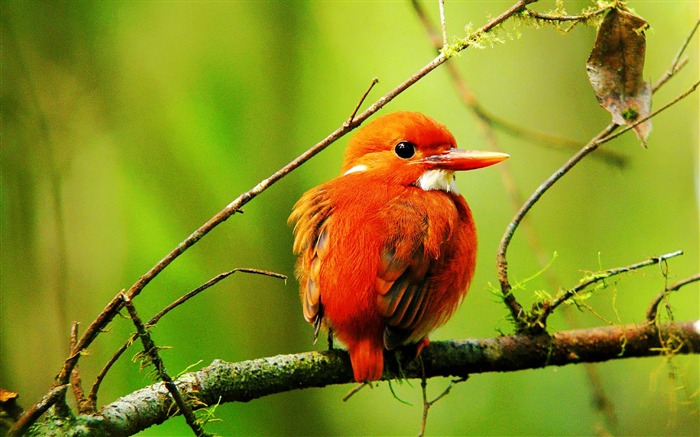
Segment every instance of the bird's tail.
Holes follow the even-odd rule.
[[[348,345],[349,352],[355,380],[359,382],[373,381],[381,379],[383,372],[384,365],[383,360],[383,345],[372,341],[368,339],[362,339],[355,343]]]

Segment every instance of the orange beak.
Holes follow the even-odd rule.
[[[429,166],[435,169],[440,169],[454,171],[471,170],[491,166],[509,158],[508,154],[496,152],[455,149],[451,149],[444,153],[425,157],[418,162]]]

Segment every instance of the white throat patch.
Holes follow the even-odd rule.
[[[348,174],[360,172],[365,171],[369,168],[365,165],[360,164],[353,167],[346,171],[343,175],[348,175]]]
[[[441,190],[449,193],[450,192],[457,194],[459,194],[455,181],[454,172],[448,170],[439,169],[435,170],[428,170],[416,181],[416,185],[426,191],[435,190]]]

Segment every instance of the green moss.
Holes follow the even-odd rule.
[[[626,109],[622,112],[622,116],[624,120],[628,122],[633,121],[634,121],[639,117],[639,113],[636,108],[631,107]]]
[[[26,435],[31,436],[54,436],[61,437],[65,436],[76,437],[103,435],[105,434],[102,417],[98,416],[84,415],[74,415],[71,411],[68,416],[60,417],[54,413],[53,407],[42,419],[34,424],[28,431]]]

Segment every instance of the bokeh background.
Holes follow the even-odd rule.
[[[195,229],[235,198],[334,130],[347,118],[374,76],[380,80],[367,101],[378,98],[429,61],[435,53],[409,1],[251,2],[64,2],[4,1],[0,6],[2,35],[0,386],[20,393],[23,406],[31,406],[47,389],[66,356],[71,320],[87,325],[117,291],[127,287]],[[680,249],[686,254],[669,262],[669,282],[684,278],[698,271],[698,92],[656,118],[647,151],[630,133],[605,146],[626,158],[624,168],[593,158],[583,162],[542,199],[529,216],[547,257],[559,253],[548,272],[564,287],[574,286],[586,272],[628,264]],[[592,404],[592,387],[583,366],[473,376],[430,410],[428,434],[517,435],[584,435],[606,430],[619,435],[698,435],[698,356],[623,360],[598,365],[598,375],[618,419],[610,424]],[[505,119],[531,129],[586,142],[609,122],[610,116],[599,107],[587,81],[584,67],[594,39],[595,29],[581,26],[567,33],[508,24],[513,39],[493,48],[467,50],[453,61],[484,107]],[[171,374],[218,359],[233,361],[311,350],[312,329],[302,319],[295,282],[236,274],[170,314],[153,331],[156,343],[173,347],[162,354]],[[292,235],[285,221],[295,200],[309,188],[338,174],[346,137],[265,192],[190,250],[147,287],[135,303],[144,319],[218,273],[237,267],[254,267],[293,275]],[[407,406],[394,399],[385,383],[341,402],[350,385],[288,392],[247,403],[220,405],[210,431],[225,434],[416,434],[422,413],[419,383],[395,385],[398,396],[414,405]],[[498,169],[492,168],[459,176],[458,184],[472,206],[480,232],[480,255],[476,276],[466,302],[433,339],[493,336],[510,332],[505,309],[488,290],[495,282],[495,249],[514,211]],[[448,125],[463,148],[487,148],[476,119],[466,110],[444,68],[436,70],[381,111],[421,110]],[[645,76],[652,81],[662,74],[699,15],[697,1],[632,1],[629,5],[650,22]],[[642,322],[648,303],[666,284],[658,266],[612,280],[586,302],[612,323]],[[533,145],[524,139],[496,132],[502,148],[512,155],[506,165],[522,195],[527,196],[574,152]],[[133,329],[127,319],[117,319],[80,360],[83,379],[87,384]],[[103,404],[150,383],[151,378],[129,359],[138,351],[132,347],[109,374],[98,399]],[[448,34],[460,37],[468,22],[477,27],[506,9],[511,2],[447,2]],[[689,45],[690,65],[653,98],[658,108],[698,80],[698,35]],[[541,269],[524,236],[517,233],[509,253],[511,278],[522,281]],[[698,319],[700,293],[697,283],[672,295],[671,303],[676,320]],[[531,302],[536,291],[553,289],[542,275],[517,292],[522,302]],[[189,434],[183,419],[176,418],[144,435]],[[589,311],[572,309],[569,314],[579,328],[606,324]],[[551,318],[552,330],[571,327],[560,311]],[[579,12],[588,2],[566,1],[568,12]],[[428,386],[437,395],[448,382],[435,379]],[[437,15],[437,2],[424,3],[433,20]],[[553,1],[533,6],[546,11]]]

